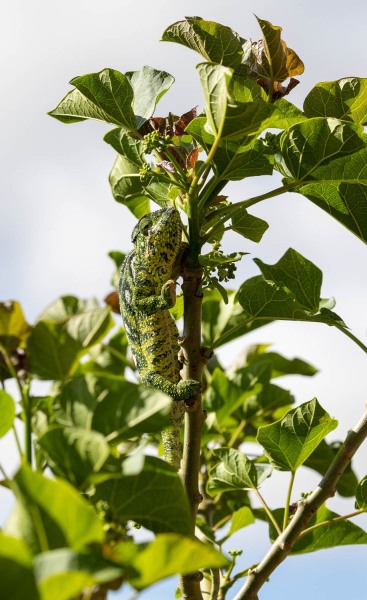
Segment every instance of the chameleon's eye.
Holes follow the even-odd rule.
[[[150,220],[145,218],[142,218],[139,224],[139,230],[143,235],[148,236],[149,231],[150,227]]]

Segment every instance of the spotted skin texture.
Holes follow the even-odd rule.
[[[180,377],[181,364],[178,359],[179,347],[179,334],[174,320],[169,311],[176,303],[176,279],[179,273],[179,261],[181,254],[182,225],[178,211],[173,206],[156,211],[145,216],[137,223],[132,234],[133,250],[127,256],[122,266],[119,286],[120,308],[126,332],[142,383],[168,394],[173,400],[171,412],[171,427],[162,433],[165,459],[177,469],[180,465],[181,453],[179,435],[185,408],[184,401],[191,397],[200,390],[200,383],[193,380],[182,381]]]

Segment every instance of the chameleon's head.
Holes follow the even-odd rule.
[[[181,246],[182,230],[182,226],[179,213],[175,207],[167,207],[162,209],[148,214],[141,218],[133,230],[132,235],[132,240],[136,255],[146,260],[172,266],[177,256]]]

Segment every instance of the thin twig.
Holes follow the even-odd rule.
[[[277,538],[267,554],[257,567],[250,571],[246,582],[234,600],[258,600],[258,591],[281,562],[285,560],[304,530],[307,524],[324,502],[335,494],[337,484],[358,449],[367,437],[367,409],[363,416],[353,429],[349,431],[344,442],[335,457],[326,473],[312,494],[298,503],[298,508],[294,516],[282,534]]]

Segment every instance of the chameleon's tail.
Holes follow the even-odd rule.
[[[179,470],[182,456],[182,450],[180,440],[180,431],[185,411],[185,406],[183,401],[179,402],[172,402],[171,413],[171,420],[172,426],[162,432],[162,437],[164,452],[164,457],[166,461],[178,471]]]

